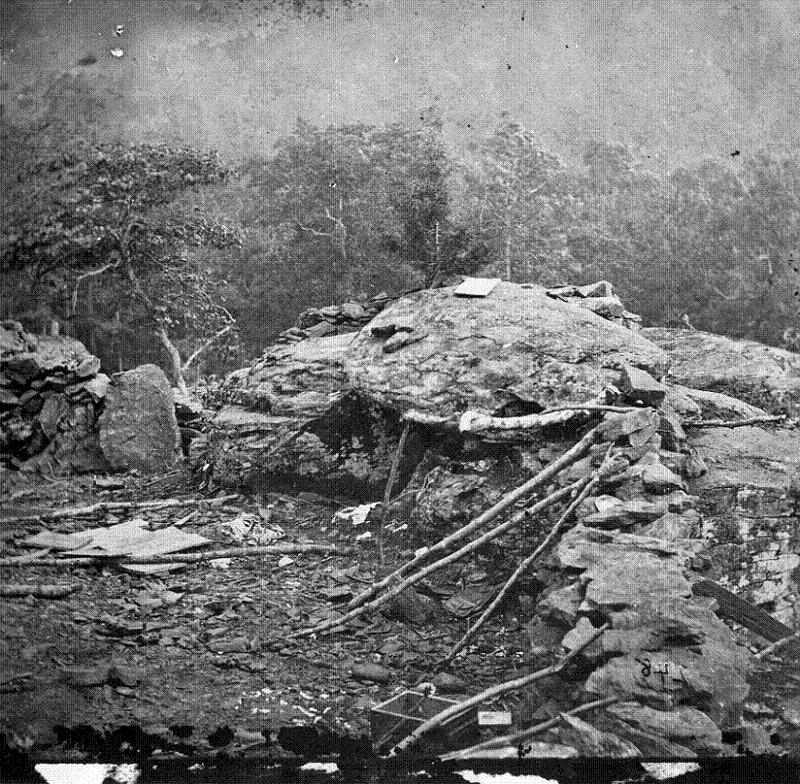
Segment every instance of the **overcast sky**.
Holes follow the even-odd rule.
[[[322,15],[296,10],[292,2],[238,0],[0,0],[2,40],[1,97],[6,118],[18,121],[43,113],[87,116],[103,135],[122,135],[133,140],[176,141],[217,148],[229,159],[269,150],[275,139],[290,130],[298,115],[317,124],[391,121],[434,105],[443,113],[448,141],[457,149],[487,131],[505,110],[536,132],[544,144],[569,158],[592,139],[627,142],[646,153],[665,155],[670,165],[705,155],[720,156],[769,143],[800,143],[798,109],[800,4],[789,0],[561,0],[371,0],[349,3],[324,2]]]

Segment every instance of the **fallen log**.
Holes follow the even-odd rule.
[[[502,694],[519,689],[545,677],[557,674],[584,649],[602,635],[609,626],[606,622],[582,643],[554,664],[525,676],[493,686],[471,697],[444,710],[422,723],[411,733],[398,743],[390,752],[389,756],[396,756],[406,751],[420,741],[423,736],[433,730],[446,724],[452,719],[473,707],[487,700],[492,699]]]
[[[502,601],[517,581],[537,558],[543,553],[558,534],[577,508],[599,482],[601,473],[606,466],[612,447],[609,446],[602,464],[593,474],[590,480],[562,514],[540,545],[527,557],[523,560],[479,618],[453,647],[447,657],[436,666],[435,671],[439,671],[449,664],[483,625]]]
[[[513,417],[494,417],[472,411],[464,412],[459,421],[459,430],[463,433],[478,433],[490,430],[514,430],[531,429],[556,424],[566,420],[570,417],[559,418],[552,415],[582,412],[603,412],[628,413],[642,409],[638,407],[623,407],[588,403],[583,405],[578,404],[554,407],[538,413]]]
[[[470,747],[451,752],[440,757],[444,762],[472,757],[484,751],[505,746],[517,746],[537,735],[558,725],[562,720],[561,715],[523,730],[508,735],[496,737]],[[619,697],[606,697],[579,706],[562,715],[575,716],[613,704],[619,701]],[[524,748],[520,748],[520,757],[525,755]]]
[[[99,553],[59,558],[41,558],[22,561],[14,558],[0,559],[0,566],[63,566],[82,565],[101,562],[106,563],[111,562],[125,564],[195,563],[225,558],[237,558],[264,555],[292,554],[316,552],[321,553],[346,554],[349,550],[336,547],[335,545],[313,544],[280,544],[245,547],[236,547],[192,553],[180,552],[147,556],[137,556]]]
[[[293,633],[290,637],[303,636],[340,629],[344,624],[368,611],[376,609],[432,573],[467,555],[518,524],[530,514],[540,511],[570,495],[576,488],[580,488],[589,478],[583,478],[545,498],[529,510],[525,509],[519,512],[506,522],[499,525],[448,555],[430,564],[401,582],[379,597],[356,607],[341,617],[330,619],[310,628]]]
[[[33,585],[19,584],[0,584],[0,597],[4,598],[23,597],[32,596],[36,598],[42,598],[55,599],[64,598],[77,590],[79,585],[45,585],[37,584]]]
[[[81,507],[71,507],[54,510],[46,510],[27,515],[12,517],[0,518],[0,525],[16,523],[37,522],[43,519],[53,520],[68,517],[78,517],[95,515],[100,512],[128,510],[155,510],[174,507],[182,507],[205,504],[215,505],[236,499],[236,494],[212,498],[176,499],[167,499],[137,502],[115,501],[104,501]]]
[[[596,427],[589,431],[570,449],[525,483],[502,497],[499,501],[468,524],[443,539],[423,553],[403,565],[367,590],[357,596],[349,602],[348,609],[353,609],[368,601],[381,590],[423,562],[429,559],[432,554],[449,549],[452,544],[468,536],[473,532],[490,522],[518,501],[532,494],[533,491],[547,483],[565,468],[582,458],[599,437],[598,428]]]

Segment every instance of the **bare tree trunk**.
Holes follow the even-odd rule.
[[[511,253],[511,240],[508,226],[506,231],[504,251],[505,265],[505,277],[506,281],[511,282],[512,276]]]
[[[183,372],[182,364],[179,352],[170,339],[163,324],[159,322],[156,332],[158,338],[165,349],[170,362],[173,380],[177,388],[184,393],[188,392]]]

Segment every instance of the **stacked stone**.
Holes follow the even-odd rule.
[[[626,310],[622,301],[613,291],[612,285],[606,281],[601,281],[583,286],[563,286],[546,290],[548,296],[585,308],[610,321],[631,330],[637,330],[641,329],[642,317]]]
[[[741,714],[748,691],[749,653],[729,627],[715,614],[713,600],[693,595],[692,584],[700,578],[708,545],[706,525],[697,509],[699,498],[686,492],[707,469],[692,453],[685,434],[663,425],[670,414],[664,388],[663,410],[642,416],[634,433],[624,414],[606,417],[606,440],[616,441],[615,458],[618,468],[577,511],[578,524],[563,536],[554,556],[563,573],[562,585],[546,593],[537,606],[537,617],[529,628],[534,646],[539,638],[544,644],[564,634],[560,644],[566,651],[576,648],[604,622],[611,627],[581,654],[586,663],[594,668],[583,688],[590,696],[616,696],[620,702],[598,715],[594,725],[621,749],[630,743],[643,755],[679,757],[723,753],[722,730],[741,727]],[[599,444],[584,463],[571,468],[571,478],[600,464],[607,445]],[[670,442],[666,449],[662,435],[667,431]]]
[[[295,326],[281,333],[275,342],[281,344],[295,343],[308,338],[316,338],[358,331],[384,309],[390,301],[388,294],[383,292],[363,302],[348,301],[339,306],[333,305],[320,308],[310,308],[302,312],[298,318]]]
[[[100,372],[100,360],[89,353],[81,343],[68,337],[48,336],[34,336],[25,332],[19,322],[3,321],[0,325],[0,463],[22,470],[37,470],[50,473],[103,470],[106,463],[98,447],[95,433],[98,412],[110,382],[108,377]]]

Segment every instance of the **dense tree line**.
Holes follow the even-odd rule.
[[[356,125],[321,129],[302,122],[264,158],[251,160],[232,173],[213,154],[188,148],[72,142],[10,127],[2,127],[0,261],[0,317],[15,317],[35,332],[55,324],[84,341],[112,371],[147,360],[161,363],[177,383],[196,365],[217,373],[259,352],[306,307],[433,285],[454,274],[478,273],[549,284],[610,279],[628,304],[651,324],[678,324],[685,313],[697,327],[779,345],[785,330],[796,325],[798,276],[795,254],[799,217],[800,156],[793,150],[762,152],[670,170],[620,145],[593,143],[579,163],[568,164],[539,145],[530,131],[504,116],[492,136],[457,160],[444,145],[440,118],[424,113],[420,119],[379,127]]]

